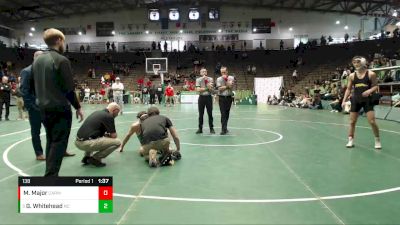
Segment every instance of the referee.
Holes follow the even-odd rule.
[[[204,109],[207,108],[207,113],[208,115],[210,132],[211,134],[215,134],[215,132],[213,126],[213,120],[212,111],[213,103],[212,96],[213,84],[213,80],[211,77],[207,77],[207,71],[204,67],[200,71],[201,77],[196,79],[196,89],[199,93],[198,103],[199,117],[199,127],[196,133],[196,134],[200,134],[202,133]]]
[[[230,110],[232,103],[233,97],[232,99],[233,93],[232,89],[233,87],[234,81],[234,77],[232,76],[228,76],[228,72],[227,67],[221,67],[221,76],[217,78],[216,86],[218,87],[219,104],[221,115],[221,119],[222,129],[220,134],[225,135],[229,132],[227,128],[229,117]]]

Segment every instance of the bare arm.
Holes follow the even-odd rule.
[[[371,81],[371,88],[367,90],[368,92],[368,96],[372,94],[373,93],[375,93],[378,89],[378,80],[375,72],[369,71],[369,78]]]
[[[177,133],[176,129],[174,127],[170,127],[169,130],[176,146],[177,147],[177,151],[180,151],[180,140]]]
[[[139,125],[139,123],[134,123],[130,128],[130,129],[124,139],[121,146],[120,152],[122,152],[124,148],[124,147],[129,140],[131,136],[135,133],[137,133]]]
[[[350,74],[348,78],[348,82],[346,90],[342,101],[342,105],[344,105],[344,104],[348,98],[350,94],[353,81],[354,75],[354,73]]]

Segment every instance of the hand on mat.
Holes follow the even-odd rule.
[[[124,148],[124,146],[121,146],[120,151],[118,152],[123,152]]]
[[[82,109],[81,108],[77,110],[76,111],[76,117],[77,119],[80,118],[79,123],[83,121],[84,117],[84,115]]]

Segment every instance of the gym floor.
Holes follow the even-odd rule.
[[[399,123],[379,120],[383,150],[377,152],[373,147],[373,135],[366,118],[362,117],[358,121],[355,139],[355,148],[346,150],[348,115],[275,106],[233,106],[228,127],[230,135],[220,136],[220,115],[218,105],[214,105],[214,122],[217,134],[210,136],[206,115],[203,135],[196,135],[198,113],[196,105],[178,105],[174,107],[160,107],[161,114],[170,117],[180,136],[182,144],[182,160],[169,167],[149,168],[137,152],[139,145],[137,138],[133,135],[123,153],[115,152],[103,161],[108,165],[102,168],[81,165],[82,152],[74,146],[73,141],[80,124],[74,119],[68,150],[78,155],[64,159],[60,173],[63,176],[114,176],[114,212],[110,214],[17,214],[17,178],[20,172],[41,177],[44,173],[45,163],[36,161],[30,140],[29,123],[25,121],[0,121],[0,144],[3,158],[0,164],[0,188],[2,197],[0,203],[0,224],[400,224],[400,150],[399,146],[400,128]],[[130,105],[125,107],[125,114],[116,118],[118,136],[123,139],[138,111],[145,110],[147,106]],[[106,105],[84,105],[85,117]],[[17,115],[16,107],[12,107],[10,120]],[[42,135],[43,147],[46,139]]]

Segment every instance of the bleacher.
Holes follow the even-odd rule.
[[[254,82],[254,77],[264,77],[283,76],[286,88],[292,89],[296,93],[302,93],[305,87],[310,87],[315,80],[331,79],[336,67],[342,67],[347,64],[354,55],[362,55],[368,57],[377,52],[382,52],[388,55],[393,55],[400,47],[400,39],[390,39],[356,42],[346,44],[317,47],[313,49],[276,51],[256,50],[252,51],[222,51],[178,52],[156,52],[163,57],[168,57],[169,72],[184,75],[188,75],[194,71],[194,61],[199,61],[201,66],[206,67],[210,76],[216,79],[215,68],[218,63],[228,67],[229,73],[237,78],[236,90],[253,90]],[[90,43],[92,53],[69,52],[65,54],[71,61],[76,81],[88,83],[91,89],[99,89],[100,75],[112,72],[112,63],[129,64],[133,66],[128,76],[119,75],[129,90],[133,90],[137,80],[145,75],[145,58],[151,56],[151,52],[122,52],[94,53],[97,48],[101,49],[105,47],[104,43]],[[17,48],[2,48],[0,55],[0,61],[11,61],[15,63],[14,72],[18,72],[24,67],[31,64],[35,49],[22,49],[23,54],[18,54]],[[256,75],[247,74],[247,65],[256,65]],[[90,68],[95,68],[97,77],[93,79],[88,77],[87,72]],[[86,43],[70,43],[68,48],[73,49],[78,48],[82,44],[86,47]],[[298,81],[294,83],[291,78],[294,69],[298,70]],[[295,61],[301,57],[303,63],[294,67]],[[116,43],[120,49],[123,43]],[[128,45],[127,49],[134,47]],[[156,78],[155,83],[160,81]],[[244,52],[247,56],[243,57]],[[180,86],[175,88],[179,90]]]

